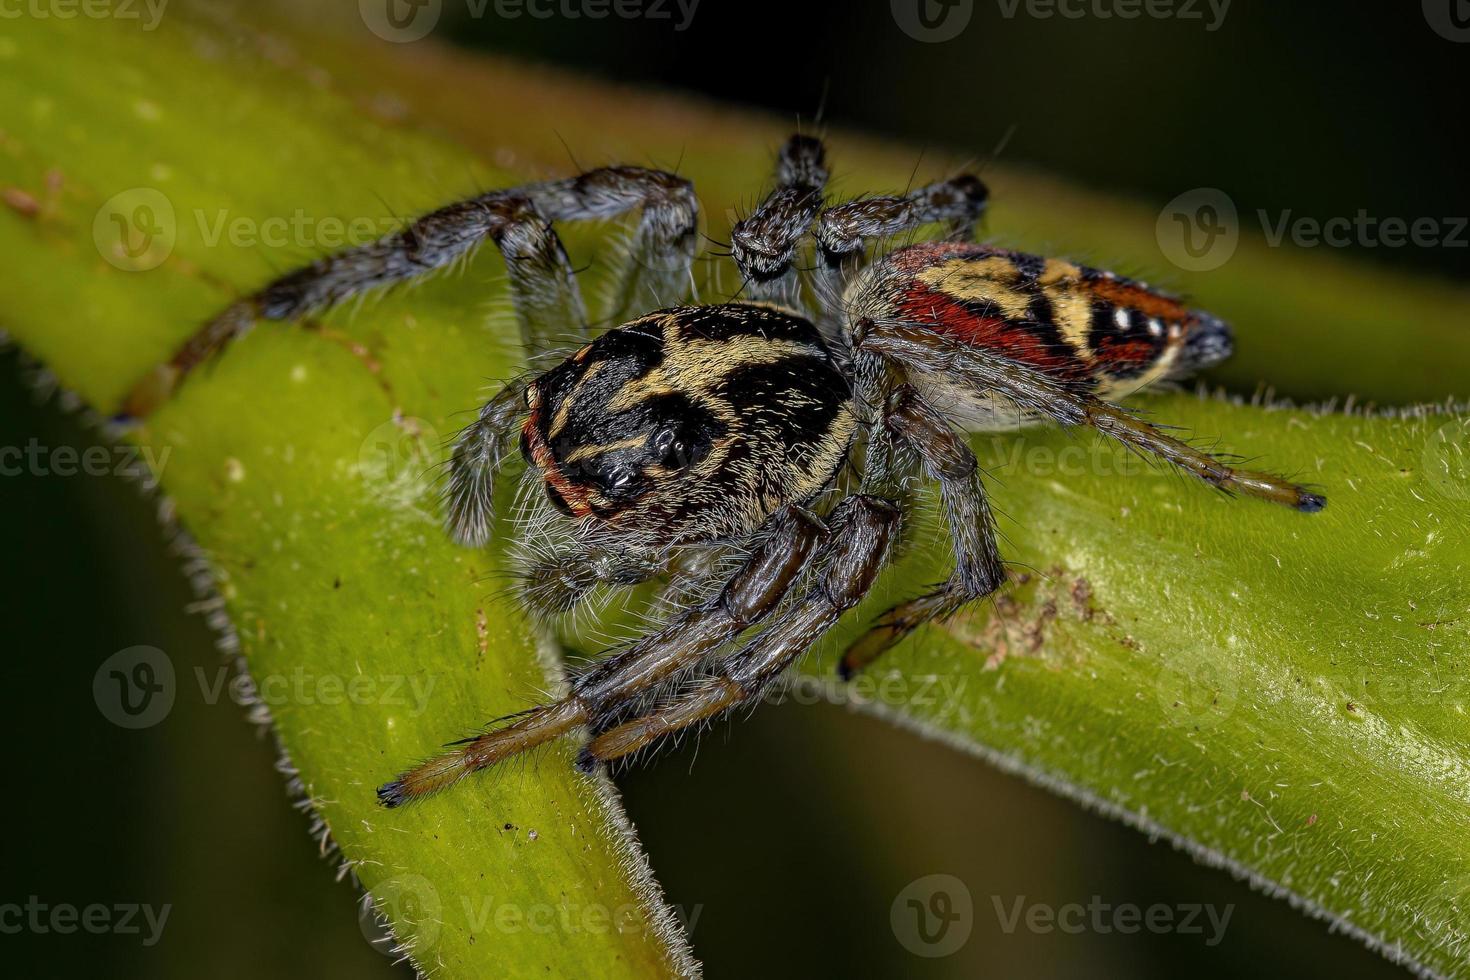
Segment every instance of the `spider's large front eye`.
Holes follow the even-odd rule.
[[[684,469],[699,462],[708,454],[709,441],[690,429],[678,427],[669,427],[656,432],[652,440],[650,448],[656,465],[666,470],[675,471]]]

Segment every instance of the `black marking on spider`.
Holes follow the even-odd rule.
[[[750,301],[649,310],[686,295],[696,246],[697,202],[689,182],[663,172],[622,166],[496,192],[446,207],[377,242],[322,258],[225,310],[136,385],[122,405],[125,415],[144,416],[259,318],[297,320],[363,292],[428,275],[490,240],[503,252],[534,372],[493,396],[458,438],[450,460],[445,523],[458,542],[478,546],[489,540],[495,478],[516,440],[528,465],[521,517],[527,606],[549,614],[572,609],[596,590],[670,576],[668,620],[577,676],[567,697],[511,717],[380,788],[381,801],[395,807],[581,726],[592,736],[578,758],[584,768],[630,755],[752,700],[868,592],[898,538],[911,468],[938,484],[956,561],[949,578],[931,593],[891,608],[844,654],[843,675],[859,670],[916,627],[999,589],[1006,579],[980,471],[963,433],[1038,421],[1089,426],[1137,451],[1149,452],[1218,488],[1316,512],[1325,498],[1274,475],[1239,469],[1112,404],[1151,383],[1187,374],[1227,357],[1232,341],[1226,324],[1144,285],[1100,270],[969,242],[989,195],[979,179],[965,174],[903,195],[865,197],[824,209],[825,153],[819,140],[797,135],[780,152],[775,189],[732,230],[731,250]],[[615,294],[612,328],[596,338],[554,223],[634,212],[640,215]],[[936,223],[947,234],[869,259],[870,247]],[[578,337],[574,351],[557,351],[554,338]]]

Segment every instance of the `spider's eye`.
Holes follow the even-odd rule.
[[[653,455],[658,466],[671,470],[681,469],[689,464],[689,447],[685,439],[673,429],[664,429],[656,434],[652,442]]]
[[[666,471],[677,471],[686,469],[699,463],[708,455],[711,448],[711,437],[692,422],[667,426],[657,431],[650,441],[649,448],[653,463]]]

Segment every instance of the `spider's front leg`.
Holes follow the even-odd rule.
[[[801,574],[819,542],[828,537],[827,526],[801,507],[785,507],[770,519],[762,542],[714,599],[684,613],[631,646],[603,660],[574,681],[571,693],[557,702],[527,711],[505,727],[456,743],[450,751],[407,772],[378,790],[383,805],[394,807],[443,788],[472,773],[541,744],[584,724],[598,728],[601,720],[612,717],[625,702],[696,663],[769,615]]]
[[[227,308],[183,342],[168,361],[156,366],[133,386],[120,409],[124,418],[143,419],[164,403],[195,370],[251,328],[257,320],[293,321],[315,314],[363,293],[424,277],[467,257],[486,240],[494,241],[506,259],[512,295],[527,344],[533,352],[587,336],[585,308],[563,246],[550,224],[557,221],[608,218],[641,207],[643,212],[619,291],[614,316],[624,316],[654,295],[670,303],[683,297],[694,252],[698,207],[691,183],[668,173],[632,167],[608,167],[574,177],[497,191],[441,208],[372,243],[327,256],[281,278]]]
[[[906,384],[897,387],[889,397],[883,424],[890,437],[900,446],[918,455],[928,476],[939,484],[946,520],[950,530],[956,566],[947,581],[935,591],[895,606],[880,616],[873,628],[847,649],[837,668],[845,680],[877,659],[886,650],[923,623],[948,616],[967,603],[995,592],[1005,581],[1005,570],[997,548],[994,518],[987,499],[979,466],[973,451],[936,410],[923,401],[914,387]]]
[[[582,750],[578,764],[586,770],[637,751],[661,738],[700,723],[738,705],[752,701],[793,662],[823,636],[843,614],[866,595],[886,561],[901,518],[901,510],[889,500],[869,495],[856,495],[843,500],[829,517],[831,534],[815,561],[817,579],[806,593],[786,607],[745,648],[723,659],[713,675],[696,679],[668,703],[654,711],[599,734]]]

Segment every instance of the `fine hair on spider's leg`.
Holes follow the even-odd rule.
[[[399,283],[421,279],[469,257],[486,239],[494,242],[506,257],[513,298],[528,346],[538,351],[569,334],[586,337],[586,316],[566,254],[550,222],[607,218],[641,206],[644,210],[636,247],[650,249],[660,260],[631,263],[625,275],[638,282],[687,277],[688,263],[678,272],[678,261],[665,261],[661,249],[685,249],[691,263],[698,209],[690,182],[669,174],[635,167],[608,167],[575,177],[495,191],[435,210],[375,242],[329,255],[282,277],[226,309],[190,336],[167,361],[150,370],[126,395],[120,412],[124,418],[142,419],[153,412],[175,392],[191,372],[251,329],[257,320],[291,321],[315,314],[355,296]],[[643,291],[630,285],[625,294]]]
[[[864,263],[869,242],[901,236],[929,224],[947,224],[947,240],[973,241],[976,227],[988,204],[989,190],[976,175],[963,174],[927,185],[903,196],[880,196],[859,198],[824,210],[816,218],[814,233],[817,247],[816,287],[824,311],[840,311],[842,290]],[[823,323],[824,330],[837,324]]]
[[[978,462],[971,448],[933,408],[921,400],[916,389],[904,384],[891,393],[884,424],[901,444],[918,455],[928,476],[939,484],[946,521],[950,529],[956,566],[947,581],[933,592],[893,607],[879,617],[872,628],[847,649],[837,667],[845,680],[877,659],[882,653],[924,622],[949,616],[965,604],[995,592],[1007,578],[996,541],[995,520],[988,503]]]
[[[825,161],[825,148],[819,138],[797,134],[789,138],[778,154],[776,186],[753,213],[737,222],[732,230],[731,250],[748,296],[752,299],[780,302],[796,308],[800,307],[800,284],[794,265],[796,249],[807,236],[823,202],[823,192],[829,176]]]
[[[627,721],[596,736],[579,754],[578,767],[590,771],[598,764],[632,754],[666,736],[708,720],[726,710],[759,697],[762,691],[868,593],[886,560],[901,519],[901,509],[891,501],[867,495],[854,495],[840,502],[828,519],[832,533],[815,562],[817,579],[805,594],[785,606],[747,646],[722,660],[713,675],[696,678],[668,702],[644,716]]]
[[[857,345],[903,365],[909,370],[947,379],[951,383],[963,382],[1007,398],[1021,408],[1064,425],[1088,425],[1123,444],[1146,451],[1227,492],[1238,493],[1312,513],[1324,509],[1326,498],[1275,474],[1232,468],[1213,455],[1167,434],[1124,409],[1089,394],[1080,392],[1031,368],[966,345],[955,344],[919,325],[865,320],[856,325]]]
[[[764,540],[712,600],[679,616],[660,629],[598,663],[574,680],[570,695],[549,705],[531,709],[504,727],[469,739],[379,788],[379,800],[392,808],[445,787],[472,773],[541,744],[585,724],[597,731],[600,719],[615,716],[621,704],[699,662],[769,616],[805,570],[815,548],[830,535],[825,524],[799,506],[788,506],[769,519]]]

